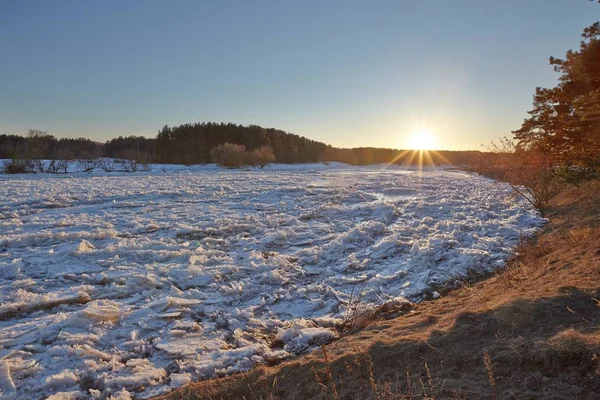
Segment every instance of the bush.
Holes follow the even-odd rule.
[[[68,173],[71,165],[75,162],[73,153],[71,151],[58,148],[53,153],[53,158],[47,168],[46,172],[57,173]]]
[[[68,159],[59,159],[57,160],[50,160],[45,172],[57,174],[64,173],[68,173],[69,168],[73,161]]]
[[[229,143],[225,143],[215,147],[210,151],[211,159],[216,163],[221,166],[229,168],[239,168],[246,164],[247,161],[246,158],[245,146],[234,144]]]
[[[482,156],[481,160],[472,169],[487,176],[507,182],[518,195],[522,197],[544,214],[548,206],[549,201],[565,187],[565,180],[561,177],[558,169],[554,167],[552,159],[548,154],[537,148],[524,148],[517,145],[511,139],[503,138],[497,143],[492,143],[489,149],[492,153]]]
[[[78,160],[77,165],[78,171],[83,172],[90,172],[94,170],[96,166],[96,161],[91,159],[86,159],[82,160]]]
[[[142,152],[135,150],[131,149],[127,149],[116,153],[119,159],[117,162],[122,165],[122,170],[126,172],[135,172],[139,170],[146,171],[150,171],[151,167],[152,157],[150,153],[146,152]]]
[[[267,165],[275,161],[275,156],[271,147],[266,145],[260,147],[247,154],[247,164],[254,166],[259,166],[263,168]]]
[[[151,171],[152,167],[152,158],[153,158],[151,154],[147,152],[139,152],[137,156],[137,161],[139,164],[141,170],[146,172]]]
[[[16,159],[12,159],[10,160],[5,160],[3,163],[3,169],[4,173],[9,174],[29,173],[33,173],[34,166],[30,160]]]
[[[99,158],[96,165],[104,171],[107,172],[111,172],[113,171],[115,167],[115,163],[113,159],[109,158]]]

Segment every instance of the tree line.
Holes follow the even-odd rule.
[[[171,127],[165,125],[158,133],[155,144],[157,162],[162,163],[202,164],[212,162],[211,150],[224,143],[244,146],[248,152],[266,146],[272,149],[276,163],[306,163],[319,161],[320,155],[328,146],[324,143],[316,141],[277,129],[271,128],[266,128],[256,125],[245,126],[232,123],[224,123],[202,122],[204,123],[187,124]]]
[[[283,163],[339,162],[355,165],[366,165],[380,163],[413,164],[468,164],[480,152],[466,151],[445,151],[421,153],[379,148],[363,148],[343,149],[280,130],[253,125],[246,126],[230,123],[203,122],[170,127],[165,125],[153,139],[140,136],[116,137],[102,144],[85,138],[72,139],[57,138],[45,131],[31,129],[24,136],[14,135],[0,135],[0,159],[12,160],[12,172],[65,172],[67,165],[77,160],[86,161],[80,168],[88,171],[97,166],[108,172],[118,169],[129,171],[152,163],[171,164],[204,164],[213,162],[228,167],[239,167],[245,165],[264,166],[272,162]],[[118,165],[109,159],[128,160]]]
[[[104,145],[85,138],[57,138],[41,130],[32,129],[27,132],[25,136],[15,135],[0,134],[0,158],[5,159],[33,159],[37,158],[48,159],[59,159],[63,158],[72,159],[76,158],[80,159],[95,158],[104,155]]]

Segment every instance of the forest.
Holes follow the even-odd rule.
[[[35,160],[91,160],[99,158],[112,158],[135,161],[140,163],[183,164],[189,165],[216,162],[215,156],[221,146],[227,144],[238,146],[230,147],[261,159],[254,162],[237,162],[236,166],[247,164],[264,166],[262,160],[280,163],[341,162],[353,165],[364,165],[384,163],[437,165],[446,164],[468,164],[482,154],[477,151],[435,151],[423,153],[381,148],[354,148],[350,149],[338,148],[294,134],[272,128],[266,128],[256,125],[245,126],[232,123],[203,122],[170,127],[166,125],[158,132],[156,138],[148,138],[141,136],[121,136],[102,143],[83,138],[72,139],[58,138],[42,130],[31,129],[24,136],[0,134],[0,159],[15,160],[26,160],[35,164]]]

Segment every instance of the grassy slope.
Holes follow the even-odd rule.
[[[171,393],[166,398],[213,399],[311,399],[316,398],[365,399],[369,398],[384,399],[407,398],[596,399],[600,397],[600,184],[595,183],[562,194],[553,200],[548,215],[550,221],[535,243],[525,244],[507,269],[489,278],[448,293],[438,300],[419,304],[412,312],[393,320],[373,322],[360,332],[347,336],[307,356],[273,367],[260,367],[244,374],[192,384]]]

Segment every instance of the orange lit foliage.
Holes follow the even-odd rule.
[[[520,146],[524,148],[535,148],[547,154],[555,165],[576,165],[600,168],[600,23],[596,23],[584,30],[579,51],[568,50],[564,59],[550,57],[550,64],[554,66],[554,70],[561,74],[558,85],[553,88],[537,88],[534,97],[533,109],[529,111],[530,117],[524,121],[521,128],[513,132]]]
[[[516,193],[525,199],[544,214],[550,199],[561,191],[564,185],[553,163],[552,157],[544,150],[534,147],[526,148],[517,144],[513,140],[502,137],[498,143],[492,143],[488,149],[490,153],[484,156],[474,169],[479,172],[488,176],[508,182]]]

